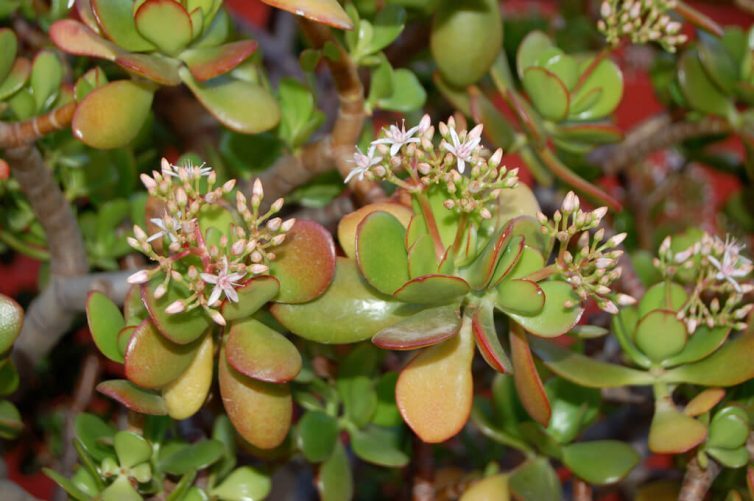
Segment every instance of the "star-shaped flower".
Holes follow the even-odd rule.
[[[181,229],[181,225],[178,220],[166,214],[163,218],[153,218],[149,221],[159,228],[159,231],[151,235],[147,238],[147,243],[165,236],[169,237],[171,243],[178,241],[178,233]]]
[[[235,288],[240,285],[237,281],[243,279],[245,274],[236,272],[234,273],[229,273],[229,264],[226,256],[223,259],[223,269],[217,275],[208,273],[201,273],[200,276],[206,283],[215,285],[208,299],[208,305],[211,306],[215,304],[223,293],[232,302],[238,302],[239,298]]]
[[[376,146],[372,145],[365,155],[357,146],[353,161],[355,166],[347,176],[344,181],[344,183],[350,182],[352,178],[357,177],[358,180],[363,180],[364,176],[372,166],[379,164],[382,160],[384,158],[380,156],[374,157]]]
[[[179,166],[171,164],[163,157],[161,165],[161,170],[164,177],[174,177],[187,180],[209,176],[213,169],[210,167],[206,167],[205,164],[195,166],[189,161],[186,166]]]
[[[381,144],[390,145],[390,155],[395,156],[402,146],[411,143],[420,143],[420,139],[417,137],[413,137],[421,128],[421,124],[405,131],[405,121],[399,129],[396,125],[392,125],[387,129],[383,129],[385,137],[376,140],[371,143],[374,145]]]
[[[481,134],[483,127],[481,123],[470,131],[462,142],[454,127],[449,127],[449,132],[453,143],[443,142],[444,148],[456,157],[458,170],[461,174],[464,172],[466,163],[471,160],[472,155],[480,143],[481,139]]]
[[[744,246],[731,238],[727,238],[724,244],[722,258],[721,260],[712,255],[707,256],[711,263],[718,271],[714,278],[720,280],[724,280],[731,284],[738,293],[744,292],[741,285],[736,279],[745,277],[751,273],[754,268],[752,261],[739,254]]]

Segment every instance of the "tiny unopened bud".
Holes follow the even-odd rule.
[[[137,225],[134,225],[133,230],[134,236],[139,240],[146,240],[147,236],[143,229]]]
[[[278,217],[272,219],[267,222],[267,228],[271,231],[275,232],[275,231],[279,230],[282,223],[282,219]]]
[[[284,203],[284,199],[282,198],[278,198],[278,199],[274,201],[270,208],[271,212],[275,213],[279,212],[282,208]]]
[[[231,250],[234,255],[238,255],[242,254],[245,248],[246,244],[245,240],[237,240],[232,246]]]
[[[665,254],[670,249],[671,243],[671,236],[670,238],[669,236],[664,239],[659,248],[659,253],[661,254]]]
[[[146,283],[149,279],[149,275],[147,270],[141,270],[134,273],[128,277],[127,282],[131,284],[141,284]]]
[[[269,269],[269,267],[265,265],[257,263],[253,264],[249,267],[249,269],[252,274],[261,274],[266,273]]]
[[[236,181],[235,179],[231,179],[223,184],[222,189],[223,193],[230,193],[233,189],[235,187]]]
[[[156,189],[157,185],[156,181],[143,172],[140,176],[140,178],[145,187],[150,191]]]
[[[616,247],[620,245],[626,238],[627,237],[627,233],[624,233],[626,232],[615,235],[609,239],[608,244],[612,247]]]
[[[604,258],[598,258],[595,263],[595,266],[599,269],[605,269],[609,267],[613,264],[613,260],[606,258],[602,257]]]
[[[494,167],[495,166],[499,165],[502,159],[503,153],[503,152],[502,148],[498,148],[489,159],[489,164]]]
[[[219,325],[224,326],[226,325],[226,321],[219,311],[215,310],[207,310],[211,318],[215,323]]]
[[[431,120],[429,115],[425,114],[421,119],[418,125],[418,134],[420,135],[427,131],[431,125]]]
[[[579,208],[580,202],[578,198],[573,191],[569,191],[565,197],[562,203],[562,208],[563,212],[568,213],[573,212]]]
[[[608,1],[606,0],[602,2],[600,9],[600,13],[602,18],[607,18],[612,14],[612,10],[610,5]]]
[[[287,236],[283,233],[282,233],[275,236],[271,239],[271,244],[275,246],[281,245],[284,241],[286,237]]]
[[[183,312],[185,309],[185,305],[183,301],[181,300],[177,300],[172,303],[166,307],[165,312],[169,314],[175,314]]]
[[[443,205],[446,209],[451,210],[455,207],[455,203],[453,200],[447,199],[443,202]]]
[[[127,243],[133,248],[137,250],[141,250],[142,247],[138,240],[132,237],[127,237]]]
[[[591,212],[592,217],[597,221],[601,221],[607,213],[608,212],[608,208],[604,206],[598,208]]]
[[[688,332],[692,334],[694,333],[698,324],[698,322],[696,318],[691,318],[687,320],[686,324]]]
[[[165,173],[171,171],[171,165],[169,161],[164,157],[161,160],[161,169],[164,175]]]
[[[290,231],[293,226],[294,226],[296,222],[296,218],[290,218],[282,223],[281,228],[281,232],[286,232]]]
[[[162,283],[157,286],[154,292],[154,295],[155,299],[159,299],[163,297],[166,293],[167,289],[164,283]]]
[[[482,208],[480,212],[480,216],[484,219],[491,219],[492,215],[490,211],[486,208]]]
[[[619,311],[616,305],[612,301],[608,300],[603,302],[599,304],[600,308],[604,311],[611,314],[615,314],[619,313]]]
[[[181,207],[185,207],[186,206],[188,202],[188,198],[186,193],[184,189],[182,188],[178,188],[175,193],[176,195],[176,201]]]
[[[548,219],[546,215],[540,211],[538,211],[536,215],[537,218],[540,224],[543,225],[547,224],[548,220]]]
[[[261,181],[258,177],[253,183],[252,194],[258,198],[262,198],[264,194],[262,185]]]
[[[616,298],[616,300],[620,306],[629,306],[637,303],[637,299],[629,295],[621,293],[619,293]]]

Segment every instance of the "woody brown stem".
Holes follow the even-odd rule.
[[[32,143],[38,139],[52,132],[67,128],[71,123],[76,106],[76,103],[72,102],[44,114],[25,121],[7,124],[8,123],[0,123],[0,148],[18,148]]]
[[[678,497],[678,501],[702,501],[715,479],[721,471],[720,465],[710,458],[706,468],[701,467],[695,456],[688,464],[680,492]]]
[[[592,501],[593,497],[592,487],[586,482],[578,478],[574,478],[573,483],[573,501]]]

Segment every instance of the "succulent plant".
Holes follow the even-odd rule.
[[[19,383],[19,377],[14,364],[10,357],[13,344],[21,332],[24,316],[23,309],[12,299],[0,293],[0,396],[5,397],[15,392]],[[7,400],[0,400],[0,438],[7,439],[15,438],[24,427],[18,410],[13,403]]]
[[[256,42],[248,40],[225,43],[230,33],[230,19],[223,9],[221,0],[197,1],[159,0],[131,1],[77,0],[76,6],[82,22],[71,19],[59,20],[51,26],[50,35],[57,46],[68,53],[102,59],[116,63],[134,76],[133,80],[120,80],[104,84],[81,100],[73,119],[72,128],[74,135],[88,145],[99,148],[112,148],[128,144],[136,135],[147,117],[156,89],[160,86],[175,86],[185,83],[206,109],[228,128],[246,133],[262,132],[277,125],[280,115],[278,104],[264,85],[257,70],[251,65],[241,65],[256,50]],[[239,100],[249,104],[243,106],[234,105]]]
[[[98,347],[109,359],[124,364],[127,380],[107,381],[97,388],[135,411],[184,419],[198,412],[207,397],[212,381],[216,347],[220,348],[218,364],[220,391],[229,417],[245,440],[260,448],[271,448],[280,444],[287,434],[292,415],[292,399],[287,384],[301,370],[301,356],[289,339],[253,316],[268,302],[297,303],[312,301],[329,287],[335,268],[334,246],[330,235],[317,223],[272,217],[282,209],[282,198],[263,214],[259,209],[264,196],[261,184],[257,181],[250,201],[237,191],[235,213],[227,209],[223,197],[233,190],[234,180],[215,189],[216,174],[211,168],[199,166],[174,166],[163,160],[161,172],[141,176],[155,202],[163,208],[163,217],[149,220],[156,231],[150,236],[137,226],[130,244],[158,263],[156,268],[138,271],[129,279],[134,285],[122,313],[103,293],[91,293],[87,307],[90,330]]]

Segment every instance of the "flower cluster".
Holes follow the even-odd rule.
[[[741,254],[745,246],[728,235],[725,240],[705,233],[696,243],[681,251],[673,249],[672,240],[669,236],[661,244],[655,264],[665,277],[690,286],[691,292],[689,299],[678,313],[678,317],[686,322],[689,333],[693,333],[698,325],[706,325],[710,328],[717,326],[726,326],[741,330],[746,328],[746,318],[754,307],[751,302],[744,303],[745,296],[754,290],[754,285],[749,278],[754,270],[754,266],[751,260]]]
[[[372,142],[365,155],[359,148],[354,155],[355,166],[346,178],[346,182],[356,179],[384,180],[413,193],[423,191],[434,185],[442,186],[448,195],[445,204],[447,209],[469,214],[477,214],[486,220],[492,216],[488,206],[500,196],[503,189],[515,187],[518,181],[517,169],[509,170],[500,164],[503,153],[500,148],[491,155],[481,145],[482,124],[478,125],[469,131],[457,127],[454,118],[450,117],[447,122],[439,124],[439,145],[435,144],[435,127],[431,125],[429,116],[425,115],[417,126],[406,130],[404,124],[400,127],[393,125],[382,130],[379,138]]]
[[[582,300],[592,297],[601,309],[612,314],[618,314],[616,302],[622,306],[634,303],[635,299],[624,294],[614,294],[610,286],[621,274],[619,260],[624,252],[617,248],[627,236],[625,232],[605,239],[605,230],[600,228],[593,232],[589,231],[598,227],[607,211],[606,206],[588,212],[581,209],[579,199],[573,192],[569,192],[564,199],[560,210],[556,211],[551,222],[542,212],[538,215],[543,233],[547,234],[558,242],[559,250],[555,265],[559,274],[563,276],[573,287]],[[575,251],[569,250],[569,246],[577,235]]]
[[[266,212],[259,214],[264,194],[261,182],[257,179],[254,183],[250,202],[240,191],[236,192],[235,215],[229,211],[224,197],[233,191],[236,182],[232,180],[216,188],[216,173],[210,167],[189,165],[176,167],[163,158],[160,172],[154,171],[151,177],[143,173],[141,178],[151,197],[161,204],[163,217],[150,219],[151,225],[156,231],[150,235],[138,225],[134,227],[134,236],[127,239],[130,245],[157,263],[157,267],[139,271],[129,277],[129,283],[142,284],[160,276],[162,281],[155,289],[155,296],[159,298],[165,295],[171,280],[179,283],[189,290],[189,297],[171,303],[166,309],[167,313],[174,314],[200,307],[218,324],[224,325],[225,321],[218,310],[223,300],[238,302],[237,290],[248,278],[268,272],[270,262],[275,259],[274,247],[282,244],[295,219],[284,220],[273,216],[283,208],[283,198],[276,200]]]
[[[629,37],[632,43],[658,42],[667,52],[675,52],[676,48],[687,41],[687,36],[680,33],[682,26],[680,22],[671,20],[667,12],[676,6],[677,0],[604,0],[601,5],[600,12],[601,18],[598,22],[598,28],[606,38],[608,43],[613,46],[618,45],[623,37]]]

